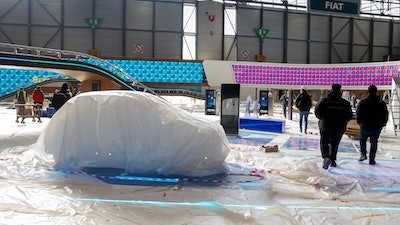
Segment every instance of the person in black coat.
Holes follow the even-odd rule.
[[[353,115],[350,103],[346,100],[341,97],[341,86],[338,84],[333,84],[331,92],[326,97],[321,99],[317,104],[315,108],[315,115],[319,120],[318,124],[320,131],[320,147],[322,158],[324,159],[323,164],[323,168],[326,169],[331,165],[333,167],[337,166],[335,162],[340,141],[343,135],[346,130],[347,123],[352,119]]]
[[[70,95],[68,92],[68,87],[67,83],[63,83],[63,84],[60,91],[54,94],[52,100],[52,105],[55,109],[57,111],[68,101],[71,96]]]
[[[307,135],[308,119],[309,112],[310,110],[312,105],[312,101],[310,96],[307,92],[307,91],[305,87],[301,87],[301,92],[295,101],[295,104],[299,111],[299,123],[300,131],[302,134],[303,122],[304,120],[304,130]]]
[[[357,123],[360,124],[360,144],[361,156],[359,160],[360,161],[367,159],[366,153],[366,142],[369,137],[370,139],[370,144],[369,165],[376,165],[375,158],[377,149],[378,141],[382,128],[387,125],[388,117],[388,110],[386,104],[376,95],[377,91],[377,87],[375,85],[371,85],[368,89],[368,96],[361,101],[358,106],[356,111],[357,117]]]

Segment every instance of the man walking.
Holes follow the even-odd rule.
[[[286,93],[286,92],[280,97],[280,101],[282,105],[284,117],[285,118],[287,117],[287,113],[288,101],[288,97]]]
[[[339,144],[342,137],[346,129],[347,122],[352,119],[353,115],[350,103],[346,100],[341,97],[341,86],[338,84],[333,84],[331,92],[324,98],[320,100],[317,104],[315,108],[315,115],[319,120],[318,124],[320,131],[320,145],[321,155],[323,159],[323,168],[328,169],[329,165],[336,168],[336,158]]]
[[[361,101],[358,106],[356,111],[357,117],[357,123],[360,124],[360,144],[361,156],[359,160],[360,161],[367,159],[366,153],[366,142],[369,137],[370,140],[369,165],[376,165],[375,158],[377,149],[378,141],[382,128],[387,125],[388,117],[388,110],[386,105],[377,95],[377,87],[374,85],[370,85],[368,89],[368,96]]]
[[[301,91],[300,95],[296,98],[295,103],[295,104],[299,111],[299,121],[300,131],[302,134],[303,123],[303,119],[304,121],[304,128],[305,134],[307,134],[308,122],[308,118],[309,112],[311,108],[312,104],[310,94],[309,96],[305,87],[301,87]]]

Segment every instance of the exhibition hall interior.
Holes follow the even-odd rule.
[[[188,0],[9,0],[0,2],[0,216],[1,224],[288,224],[344,224],[398,224],[400,217],[400,138],[399,60],[400,56],[400,3],[393,1],[360,1],[326,2],[318,0],[302,1],[248,0],[244,1]],[[325,97],[332,94],[333,84],[339,84],[341,97],[350,105],[352,115],[339,142],[335,164],[326,164],[321,147],[321,122],[316,109]],[[370,85],[377,86],[377,96],[387,110],[387,122],[379,133],[375,162],[361,159],[359,104],[371,93]],[[304,91],[311,97],[310,108],[304,121],[304,112],[295,102]],[[369,154],[373,142],[368,138],[366,150]],[[379,115],[370,115],[374,121]],[[59,96],[65,98],[60,105]]]

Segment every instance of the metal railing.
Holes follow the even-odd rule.
[[[160,89],[154,89],[154,91],[160,95],[166,95],[179,96],[183,96],[195,98],[205,100],[205,95],[201,93],[189,90],[183,89],[164,89],[158,88]]]
[[[155,95],[160,96],[154,90],[139,82],[134,78],[125,72],[121,69],[110,63],[98,57],[94,56],[84,53],[72,51],[55,49],[38,47],[21,45],[5,43],[0,43],[0,53],[12,54],[16,55],[25,56],[32,56],[51,59],[66,59],[80,61],[78,60],[86,59],[89,64],[95,65],[107,70],[115,74],[120,74],[122,79],[132,81],[131,85],[137,90],[151,93]]]

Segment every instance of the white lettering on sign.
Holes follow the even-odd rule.
[[[343,10],[344,3],[332,2],[326,1],[325,4],[325,9],[335,10],[339,10],[339,11]]]

